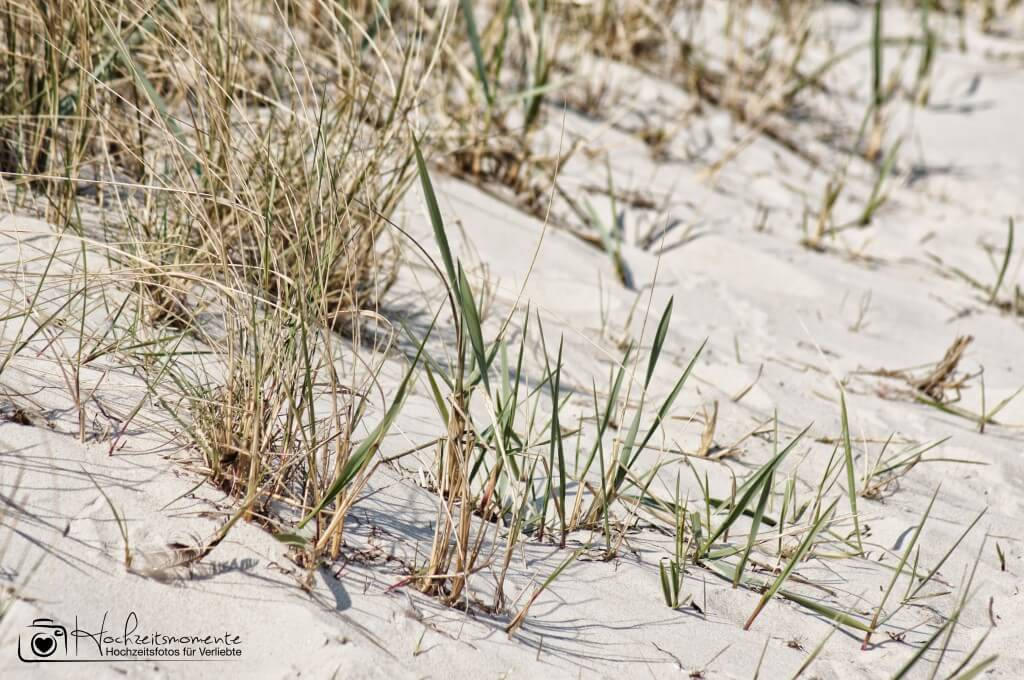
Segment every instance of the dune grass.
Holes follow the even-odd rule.
[[[679,347],[671,297],[655,317],[651,290],[641,329],[609,364],[608,384],[583,392],[569,385],[574,345],[545,333],[541,311],[515,303],[496,321],[483,305],[486,284],[453,245],[432,176],[439,170],[491,189],[532,214],[550,217],[560,169],[575,152],[543,148],[549,112],[573,99],[583,77],[573,66],[584,57],[617,62],[668,80],[814,165],[817,157],[788,136],[780,122],[821,86],[829,71],[868,49],[871,67],[868,115],[853,145],[872,172],[855,226],[868,226],[884,203],[898,164],[898,140],[882,154],[886,108],[899,88],[885,81],[886,47],[922,45],[915,90],[922,103],[939,44],[930,25],[949,3],[921,2],[921,37],[887,37],[878,2],[868,42],[811,64],[813,2],[780,3],[758,34],[745,19],[750,3],[729,2],[728,58],[662,19],[682,13],[696,24],[704,9],[678,1],[589,3],[503,2],[425,6],[410,2],[311,3],[294,9],[259,0],[192,5],[8,1],[0,12],[7,41],[0,92],[0,169],[18,205],[37,205],[72,247],[101,254],[102,276],[83,257],[72,280],[81,287],[56,302],[42,295],[58,250],[43,260],[37,280],[2,317],[18,326],[0,368],[60,333],[75,342],[61,357],[83,440],[88,416],[79,372],[107,357],[129,359],[148,392],[123,418],[124,428],[147,405],[156,406],[194,453],[192,468],[238,503],[208,540],[178,554],[182,563],[204,559],[239,521],[259,522],[292,548],[294,561],[311,570],[341,555],[347,518],[383,463],[379,454],[412,393],[424,394],[438,412],[428,487],[436,506],[429,549],[406,582],[447,605],[505,615],[510,636],[523,629],[532,605],[585,555],[614,560],[639,519],[668,536],[666,556],[652,570],[666,606],[677,611],[693,601],[688,575],[699,569],[752,592],[747,629],[779,598],[870,641],[905,608],[919,606],[947,560],[983,516],[979,514],[936,565],[923,564],[916,553],[931,504],[878,587],[883,594],[868,619],[850,599],[817,596],[811,565],[846,559],[866,568],[892,555],[874,543],[861,520],[864,505],[880,499],[942,442],[915,445],[887,455],[888,442],[858,478],[845,390],[840,393],[838,442],[819,480],[798,486],[796,455],[812,426],[790,430],[782,447],[775,416],[773,449],[727,488],[696,467],[724,463],[710,459],[716,420],[710,417],[696,457],[666,443],[670,422],[688,399],[710,341]],[[411,329],[385,307],[388,291],[407,256],[426,262],[443,292],[427,329]],[[603,220],[584,195],[564,220],[606,253],[618,284],[633,288],[609,161],[610,219]],[[507,581],[515,551],[529,541],[558,546],[554,568],[510,601]],[[832,224],[855,154],[844,152],[806,242],[816,249],[840,228]],[[411,185],[422,193],[433,242],[417,242],[392,218]],[[1013,220],[995,282],[983,287],[989,304],[999,304],[1013,249]],[[966,599],[948,615],[907,667],[954,628]],[[979,675],[992,659],[971,665],[976,648],[953,674]],[[446,359],[435,350],[435,333],[454,339]],[[133,560],[122,518],[109,504],[123,536],[126,567]],[[710,177],[738,155],[740,147],[711,163]],[[984,427],[1007,401],[973,416]],[[908,580],[905,596],[889,609],[901,577]],[[675,479],[675,491],[660,492],[664,478]],[[688,468],[696,483],[679,483]]]

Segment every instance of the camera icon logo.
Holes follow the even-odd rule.
[[[33,621],[19,637],[18,648],[19,659],[25,662],[47,661],[58,652],[66,656],[68,651],[67,642],[67,632],[65,627],[47,618],[41,618]]]

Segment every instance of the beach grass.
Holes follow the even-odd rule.
[[[232,511],[206,539],[177,551],[178,565],[203,561],[239,521],[258,523],[288,545],[295,563],[310,572],[341,557],[348,518],[389,463],[397,425],[414,395],[435,410],[422,480],[433,505],[428,548],[401,582],[450,607],[494,615],[510,636],[523,634],[535,603],[571,576],[582,559],[620,560],[638,530],[666,538],[649,574],[673,614],[693,606],[697,575],[719,577],[752,597],[745,630],[782,601],[831,627],[796,675],[805,671],[840,630],[856,632],[866,650],[908,609],[923,610],[942,568],[986,513],[963,515],[965,530],[937,562],[927,564],[919,550],[938,488],[897,555],[872,536],[867,517],[921,465],[965,461],[937,454],[945,439],[858,451],[846,386],[840,383],[834,447],[824,466],[804,465],[823,424],[782,425],[774,414],[770,452],[752,446],[740,467],[715,456],[721,435],[718,401],[705,401],[697,379],[718,350],[716,338],[691,337],[676,299],[636,280],[631,262],[654,260],[654,239],[626,239],[621,195],[606,151],[608,214],[595,207],[596,192],[575,191],[559,174],[583,145],[551,148],[551,131],[572,102],[613,126],[617,114],[589,101],[580,62],[614,63],[672,83],[702,105],[723,111],[748,134],[702,169],[708,185],[756,139],[767,138],[828,178],[802,242],[825,254],[845,229],[871,227],[900,186],[902,140],[891,140],[886,117],[900,96],[926,106],[942,43],[933,25],[956,4],[927,0],[901,8],[920,13],[920,36],[889,36],[882,2],[874,3],[866,41],[846,51],[815,40],[814,2],[726,3],[725,57],[694,34],[704,2],[315,2],[302,6],[255,0],[201,4],[7,0],[0,11],[6,41],[0,83],[0,168],[11,204],[47,218],[59,236],[31,285],[0,316],[15,331],[0,354],[0,374],[44,339],[53,343],[77,411],[78,437],[85,441],[90,397],[80,372],[104,358],[123,360],[146,385],[146,393],[126,415],[125,428],[145,406],[164,415],[198,479],[232,498]],[[579,343],[541,307],[517,298],[490,306],[490,282],[466,249],[438,179],[469,182],[602,254],[612,284],[635,293],[637,318],[610,320],[628,329],[626,341],[601,351],[609,380],[578,380]],[[868,65],[866,109],[859,131],[838,130],[825,168],[820,145],[798,143],[783,123],[821,91],[830,72],[858,59]],[[974,412],[943,398],[960,353],[935,389],[908,379],[919,403],[971,420],[982,432],[1017,394]],[[895,676],[903,677],[940,647],[940,664],[971,594],[973,573],[960,582],[962,594]],[[963,275],[989,306],[1016,310],[1020,291],[1012,288],[1013,218],[991,284]],[[814,565],[844,563],[865,569],[879,593],[866,613],[861,600],[828,587]],[[422,324],[388,304],[400,273],[416,269],[435,288]],[[553,547],[556,553],[531,584],[510,577],[513,560],[525,544]],[[671,439],[695,402],[705,406],[700,444],[688,452]],[[921,48],[913,87],[886,73],[895,47]],[[951,677],[976,677],[995,659],[974,660],[984,639],[961,659]],[[94,479],[120,531],[127,570],[134,554],[122,514]],[[410,229],[398,206],[414,194],[426,229]],[[67,247],[83,253],[71,276],[50,271]],[[678,126],[649,138],[662,156],[671,152]],[[969,3],[987,26],[996,20],[992,3]],[[46,287],[58,278],[72,289],[55,303]],[[687,17],[688,32],[663,17]]]

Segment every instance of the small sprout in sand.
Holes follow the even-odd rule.
[[[691,541],[685,539],[688,502],[680,503],[679,490],[679,480],[677,476],[675,501],[673,505],[675,516],[673,554],[669,559],[662,558],[659,562],[659,570],[663,595],[666,606],[672,609],[677,609],[685,603],[682,591],[682,587],[685,577],[686,560]]]

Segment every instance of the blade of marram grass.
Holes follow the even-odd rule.
[[[730,528],[743,514],[753,497],[768,481],[780,464],[812,426],[808,425],[805,429],[798,433],[790,443],[756,472],[748,482],[741,487],[742,493],[740,498],[732,507],[728,515],[710,535],[702,545],[699,554],[704,555],[716,540]]]
[[[871,193],[859,221],[859,225],[868,225],[872,220],[874,215],[878,210],[886,201],[887,196],[882,194],[882,189],[886,180],[891,173],[895,163],[902,140],[897,140],[885,158],[873,185]]]
[[[761,495],[758,502],[748,535],[747,543],[738,563],[733,583],[734,587],[738,585],[747,561],[755,543],[762,519],[767,501],[771,493],[774,479],[774,473],[768,475],[768,477],[765,483],[762,487]]]
[[[669,299],[658,326],[653,343],[644,384],[645,388],[649,387],[655,368],[666,338],[671,319],[674,300],[674,296]]]
[[[943,661],[948,650],[953,635],[959,622],[959,617],[966,608],[968,603],[976,592],[972,587],[983,555],[987,540],[988,534],[983,537],[973,564],[962,588],[962,592],[953,611],[950,615],[944,641],[934,665],[932,677],[936,674]],[[980,643],[972,652],[972,656],[980,647]]]
[[[459,283],[454,262],[433,185],[418,141],[414,135],[413,140],[416,161],[423,191],[436,242],[440,250],[446,274],[449,278],[449,285],[453,291],[457,291]]]
[[[349,456],[337,477],[322,498],[297,526],[295,530],[300,530],[330,503],[343,492],[348,485],[368,464],[402,407],[416,368],[428,338],[433,329],[433,322],[419,346],[410,367],[402,381],[390,406],[382,420]]]
[[[673,503],[659,498],[652,494],[647,494],[641,497],[630,494],[623,494],[619,497],[628,502],[639,502],[645,506],[654,510],[660,510],[666,512],[674,512],[675,507]],[[727,506],[731,506],[733,501],[730,499],[723,499],[711,496],[707,496],[705,500],[711,508],[718,509]],[[761,516],[761,524],[771,527],[778,526],[779,521],[766,513]],[[753,519],[755,512],[748,508],[742,514]]]
[[[603,414],[597,413],[599,426],[595,436],[595,441],[593,445],[586,464],[579,478],[584,478],[589,471],[601,441],[608,427],[619,400],[619,395],[633,345],[629,343],[626,348],[624,354],[612,383],[607,402]],[[593,389],[596,409],[597,395],[596,383]]]
[[[59,234],[52,250],[49,255],[44,269],[40,276],[39,281],[23,315],[21,315],[21,322],[17,333],[3,361],[0,365],[0,376],[13,357],[26,347],[36,336],[57,319],[59,314],[75,300],[78,295],[85,291],[79,291],[69,297],[56,311],[42,323],[36,323],[36,329],[29,334],[28,338],[22,340],[23,334],[30,318],[37,305],[45,283],[48,279],[52,265],[56,259],[64,234]]]
[[[540,0],[537,21],[537,53],[531,77],[532,83],[531,90],[534,92],[527,101],[524,122],[525,129],[529,130],[536,119],[543,101],[544,90],[548,82],[550,66],[545,52],[544,29],[547,10],[547,0]]]
[[[989,666],[990,666],[998,660],[998,655],[991,655],[974,666],[966,670],[959,675],[955,676],[955,680],[972,680],[980,675],[987,670]]]
[[[767,650],[769,644],[771,640],[771,636],[766,636],[765,644],[763,645],[762,650],[757,663],[752,680],[759,680],[762,667]]]
[[[805,74],[801,74],[789,88],[783,93],[783,99],[790,100],[810,85],[817,83],[832,69],[837,65],[853,57],[857,56],[866,49],[874,49],[876,41],[870,40],[854,44],[836,53],[824,60],[822,64]],[[878,47],[888,46],[907,47],[921,42],[919,38],[899,37],[888,37],[877,40]],[[867,109],[869,114],[874,105],[872,101],[872,106]]]
[[[686,502],[680,504],[680,480],[677,472],[674,502],[674,554],[669,560],[669,566],[666,570],[664,557],[658,564],[667,606],[674,609],[680,605],[680,594],[685,574],[686,559],[689,551],[689,542],[684,543],[686,518],[688,517],[688,497]],[[643,498],[647,497],[646,493]]]
[[[455,385],[451,377],[447,376],[447,371],[428,353],[424,353],[422,359],[424,366],[429,368],[435,381],[439,379],[448,390],[455,390]],[[404,333],[411,343],[418,345],[419,341],[414,332],[403,320],[397,319]]]
[[[877,113],[881,108],[883,104],[882,79],[883,59],[882,42],[882,0],[877,0],[874,10],[872,30],[872,85],[873,105]]]
[[[460,264],[458,268],[459,284],[456,290],[459,294],[460,312],[465,326],[468,333],[480,376],[488,393],[490,392],[490,388],[488,376],[490,362],[487,356],[488,352],[485,350],[482,330],[476,304],[470,286]],[[492,349],[497,350],[497,345]]]
[[[993,628],[990,627],[951,673],[947,677],[947,679],[958,678],[962,678],[971,671],[966,671],[964,675],[959,675],[963,670],[969,666],[988,638]],[[937,667],[931,676],[934,677],[938,669]],[[994,657],[989,657],[989,659],[994,659]],[[983,661],[979,666],[986,662]]]
[[[440,415],[442,423],[447,424],[449,421],[449,413],[444,399],[428,362],[424,366],[433,399]]]
[[[492,106],[492,95],[488,80],[487,70],[472,7],[470,0],[460,0],[460,5],[467,27],[467,33],[473,55],[478,78],[480,82],[488,108]]]
[[[674,402],[691,373],[708,341],[706,338],[700,346],[677,381],[669,395],[663,402],[651,426],[637,448],[633,451],[636,433],[631,427],[631,434],[624,445],[620,460],[620,467],[611,491],[616,494],[628,471],[648,444],[668,414]],[[633,426],[638,427],[640,412],[639,410]]]
[[[492,72],[496,74],[500,74],[504,65],[505,49],[508,41],[509,33],[510,18],[514,15],[516,19],[517,26],[522,29],[521,22],[518,11],[515,11],[515,0],[506,0],[501,11],[501,33],[499,39],[493,47],[491,51],[488,63]],[[496,100],[501,100],[497,96]]]
[[[566,532],[566,468],[559,414],[559,397],[562,362],[563,340],[560,338],[555,373],[551,384],[553,404],[550,441],[552,460],[557,452],[557,466],[559,477],[559,485],[558,489],[559,497],[558,509],[561,525],[561,544],[564,548]]]
[[[777,595],[828,620],[855,630],[866,632],[869,628],[867,622],[848,612],[831,607],[811,598],[799,594],[785,588],[779,588]],[[705,563],[706,567],[721,577],[731,582],[734,578],[735,569],[723,561],[710,561]],[[743,576],[740,581],[741,585],[757,592],[761,592],[768,586],[767,582],[755,579],[748,576]]]
[[[997,296],[1006,274],[1011,260],[1014,242],[1014,221],[1012,217],[1008,221],[1008,238],[1003,261],[995,284],[992,289],[988,302],[992,305],[996,300]]]
[[[766,591],[744,626],[744,630],[748,630],[765,605],[776,593],[800,561],[806,556],[819,532],[829,521],[838,502],[837,498],[821,515],[808,531],[796,552],[773,583]]]
[[[595,445],[599,457],[601,489],[601,498],[608,499],[607,477],[604,473],[605,467],[605,460],[603,443],[603,439],[600,432],[597,437]],[[603,525],[606,547],[606,554],[610,554],[611,550],[610,540],[611,536],[608,513],[603,511],[602,515]],[[596,384],[593,387],[595,417],[599,411]],[[582,480],[586,473],[580,478]]]
[[[615,224],[607,225],[600,218],[596,210],[589,200],[584,199],[589,215],[589,220],[594,228],[599,232],[603,249],[612,261],[619,282],[627,288],[632,289],[633,285],[632,275],[629,268],[622,255],[621,246],[621,239],[615,234]]]
[[[123,541],[124,561],[124,565],[126,569],[130,569],[132,565],[132,555],[130,547],[127,521],[123,515],[118,511],[112,500],[90,472],[84,466],[80,465],[81,469],[89,478],[106,502],[114,517]]]
[[[864,632],[868,631],[868,625],[862,620],[851,614],[824,605],[817,601],[789,590],[779,589],[778,595],[836,623]]]
[[[557,496],[555,500],[556,511],[559,517],[563,544],[566,532],[565,511],[565,496],[566,474],[563,443],[559,419],[560,404],[559,399],[563,344],[565,338],[560,338],[556,363],[553,370],[550,364],[549,355],[542,323],[538,313],[538,327],[552,404],[551,416],[549,420],[550,429],[548,469],[549,474],[548,487],[551,493]],[[558,488],[554,489],[552,485],[555,480],[556,469],[558,473]],[[547,505],[547,493],[543,511],[546,515]]]
[[[934,567],[923,577],[919,577],[920,581],[916,587],[904,597],[904,601],[912,600],[921,589],[930,582],[953,553],[974,527],[987,512],[987,507],[981,511],[962,533],[960,536]]]
[[[985,422],[992,422],[995,416],[1000,412],[1012,401],[1024,391],[1024,386],[1023,386],[1001,401],[991,410],[983,414],[984,416]]]
[[[837,630],[838,626],[833,625],[828,633],[815,647],[803,662],[796,672],[791,678],[794,680],[798,679],[816,659]]]
[[[924,655],[935,643],[939,638],[952,624],[959,612],[955,612],[953,617],[946,620],[929,638],[925,643],[917,648],[905,664],[892,676],[892,680],[901,680],[906,677],[914,668]]]
[[[379,0],[374,4],[377,4],[377,9],[370,25],[365,32],[361,45],[360,50],[365,51],[373,42],[380,29],[382,23],[388,20],[388,16],[390,11],[390,0]]]
[[[847,408],[845,398],[845,391],[840,389],[841,423],[842,435],[848,491],[849,501],[859,553],[863,553],[859,516],[856,500],[857,494],[852,447],[850,433]]]
[[[197,175],[201,167],[199,159],[187,143],[186,137],[167,106],[166,102],[145,74],[116,30],[110,23],[106,16],[101,16],[104,25],[113,42],[119,56],[130,71],[135,82],[142,88],[146,95],[184,151],[194,159]]]
[[[560,563],[556,568],[534,592],[524,606],[509,624],[506,628],[506,632],[511,636],[522,624],[530,608],[543,592],[561,575],[564,570],[584,552],[587,548],[583,547],[576,550]]]
[[[520,401],[520,389],[524,351],[529,327],[530,310],[529,305],[525,311],[514,375],[516,380],[510,384],[508,370],[503,364],[502,375],[505,385],[504,390],[506,395],[500,420],[502,428],[501,436],[504,441],[504,449],[508,451],[514,448],[521,449],[523,445],[523,441],[515,431],[515,420]],[[519,478],[519,469],[510,455],[509,460],[514,475]]]
[[[675,574],[674,570],[665,568],[665,558],[662,558],[659,563],[659,575],[664,601],[669,608],[674,608],[674,602],[676,602],[675,582],[674,578]]]
[[[939,42],[935,32],[930,27],[929,17],[932,0],[921,0],[922,47],[921,56],[919,61],[914,89],[914,97],[916,103],[923,106],[928,104],[929,99],[928,80],[934,64],[936,52]]]
[[[895,570],[888,586],[874,614],[870,625],[871,630],[866,633],[862,645],[862,649],[866,649],[872,635],[880,624],[894,615],[895,611],[884,619],[881,618],[885,604],[892,592],[908,560],[910,555],[918,540],[941,487],[937,487],[930,500],[907,545]]]

